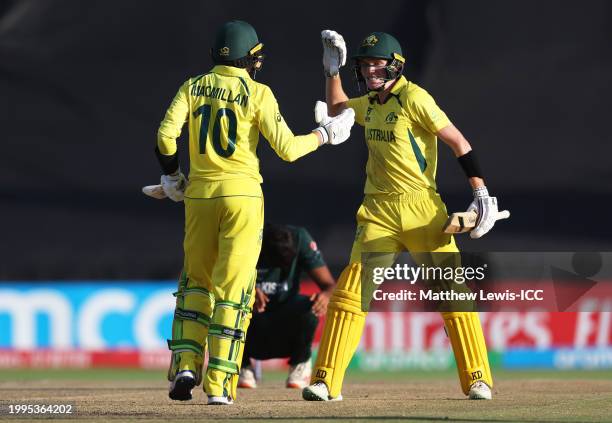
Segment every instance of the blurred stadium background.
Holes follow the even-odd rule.
[[[4,154],[0,155],[2,237],[0,245],[0,368],[127,367],[164,369],[168,360],[164,339],[169,336],[175,281],[182,262],[183,209],[180,204],[153,201],[140,194],[140,187],[158,181],[159,171],[153,152],[156,130],[166,108],[182,81],[211,67],[208,53],[215,29],[226,20],[238,18],[252,22],[265,46],[266,62],[257,79],[271,86],[292,129],[298,134],[313,128],[312,105],[324,96],[319,30],[332,27],[344,35],[350,50],[371,30],[384,30],[399,37],[408,60],[406,75],[429,90],[476,148],[491,191],[513,215],[480,241],[458,236],[461,247],[469,251],[607,251],[612,245],[612,226],[607,224],[612,174],[608,125],[612,92],[612,3],[605,1],[462,1],[440,0],[375,3],[363,1],[260,4],[235,1],[213,6],[203,1],[162,2],[126,1],[84,2],[75,0],[4,0],[0,4],[0,121]],[[348,258],[354,230],[354,215],[361,200],[366,156],[362,132],[355,128],[352,141],[340,148],[326,149],[290,165],[280,161],[262,139],[260,153],[268,221],[303,225],[313,234],[336,276]],[[609,312],[559,313],[516,312],[483,314],[484,327],[495,368],[590,369],[612,368],[612,320]],[[371,313],[360,351],[351,366],[364,370],[452,369],[453,361],[440,318],[432,313]],[[450,210],[463,210],[470,200],[470,190],[450,151],[441,145],[437,182]],[[348,93],[356,94],[348,66],[343,75]]]

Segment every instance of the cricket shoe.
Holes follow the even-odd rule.
[[[286,381],[286,388],[302,389],[307,386],[311,376],[312,368],[310,360],[308,360],[294,366],[290,366],[288,377]]]
[[[229,396],[208,396],[208,405],[232,405],[233,403],[233,399]]]
[[[246,366],[241,369],[239,374],[238,387],[241,388],[253,389],[257,388],[257,384],[254,371],[250,366]]]
[[[170,399],[174,400],[185,401],[192,399],[192,389],[196,386],[196,381],[194,372],[187,370],[179,372],[171,383],[169,391],[169,395]]]
[[[490,387],[485,383],[481,381],[478,381],[471,385],[469,392],[468,398],[472,400],[492,400],[492,393]]]
[[[302,396],[304,400],[309,401],[342,401],[342,396],[341,394],[334,398],[329,395],[329,391],[327,386],[323,381],[318,381],[313,384],[306,387],[302,390]]]

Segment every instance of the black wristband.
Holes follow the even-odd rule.
[[[175,173],[179,169],[178,152],[172,155],[165,155],[161,153],[158,146],[156,146],[155,151],[157,157],[164,174],[169,175]]]
[[[469,151],[469,152],[457,158],[460,165],[463,170],[468,178],[474,177],[483,178],[482,173],[473,151]]]

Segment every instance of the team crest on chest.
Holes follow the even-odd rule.
[[[394,112],[392,111],[386,116],[385,121],[387,123],[396,123],[398,120],[398,115]]]

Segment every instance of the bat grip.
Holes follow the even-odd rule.
[[[504,210],[497,213],[497,220],[506,219],[510,217],[510,213],[508,210]]]

